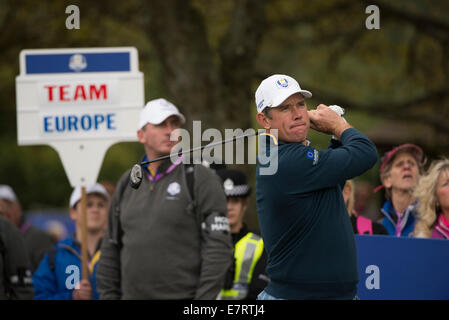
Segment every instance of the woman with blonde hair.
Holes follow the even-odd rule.
[[[414,237],[449,239],[449,159],[445,158],[440,160],[434,161],[430,167],[426,176],[422,177],[415,191],[415,195],[418,200],[419,211],[418,220],[415,226],[414,233]]]

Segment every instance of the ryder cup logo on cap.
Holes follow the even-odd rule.
[[[288,81],[284,78],[280,78],[280,79],[276,81],[276,83],[278,86],[279,88],[279,86],[284,88],[288,87]]]
[[[161,99],[157,99],[149,101],[141,112],[140,117],[139,125],[139,129],[141,129],[148,123],[155,125],[157,125],[163,122],[169,117],[173,115],[177,116],[181,121],[181,123],[185,123],[185,118],[179,111],[175,105],[164,99],[160,98]]]
[[[266,107],[271,107],[273,108],[278,106],[284,102],[288,98],[295,93],[299,93],[306,98],[312,97],[312,93],[309,91],[301,89],[297,81],[291,77],[286,75],[275,74],[263,80],[256,91],[255,96],[255,100],[258,112],[262,112]]]
[[[80,54],[75,54],[70,57],[69,66],[69,68],[77,72],[78,72],[86,68],[87,66],[87,62],[85,56],[84,56]]]

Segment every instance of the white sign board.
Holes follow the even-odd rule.
[[[107,149],[115,143],[126,141],[137,141],[136,134],[140,112],[144,104],[144,89],[143,74],[138,71],[138,54],[136,49],[132,47],[112,48],[40,49],[30,50],[22,50],[20,54],[20,75],[16,77],[17,126],[19,145],[50,145],[58,152],[72,187],[93,185],[96,181]]]

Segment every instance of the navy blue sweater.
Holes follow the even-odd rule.
[[[284,143],[280,141],[277,147],[278,157],[278,168],[276,173],[271,175],[260,175],[262,161],[258,163],[256,193],[258,214],[261,231],[268,257],[267,272],[271,280],[265,291],[276,297],[287,299],[352,299],[355,295],[359,279],[355,243],[352,227],[342,196],[342,187],[346,180],[358,176],[374,166],[377,161],[377,151],[375,145],[364,135],[353,127],[342,132],[341,143],[333,145],[327,150],[316,150],[312,147],[296,143]],[[271,156],[275,155],[272,148]]]

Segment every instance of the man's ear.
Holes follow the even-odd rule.
[[[271,122],[270,120],[264,113],[260,112],[256,115],[256,119],[260,126],[264,128],[265,129],[270,129],[271,127]]]
[[[147,143],[146,142],[144,134],[144,129],[141,129],[137,130],[137,137],[139,142],[145,144],[143,143]]]

